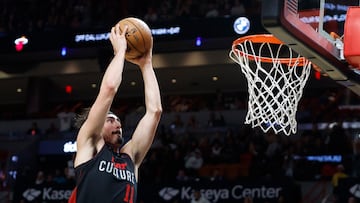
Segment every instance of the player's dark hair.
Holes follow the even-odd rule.
[[[80,129],[82,125],[83,125],[87,118],[91,108],[89,107],[86,108],[82,109],[82,110],[79,114],[78,113],[75,117],[74,127],[78,129]]]
[[[84,123],[88,117],[88,115],[90,111],[91,108],[89,107],[85,107],[87,108],[83,108],[80,113],[77,114],[74,119],[74,126],[76,129],[80,129],[81,127]],[[109,111],[108,114],[112,114],[117,115],[115,114],[111,111]]]

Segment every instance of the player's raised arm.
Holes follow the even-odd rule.
[[[80,128],[77,138],[77,152],[74,165],[75,167],[91,159],[100,149],[104,144],[104,140],[102,139],[101,132],[105,122],[106,118],[118,89],[121,82],[124,64],[124,57],[127,45],[126,42],[125,34],[127,27],[122,33],[118,25],[117,25],[111,29],[110,40],[114,50],[114,57],[108,66],[105,72],[101,83],[100,90],[93,105],[90,108],[88,113],[84,115],[84,121]]]
[[[142,57],[129,61],[136,64],[140,67],[140,68],[144,82],[145,105],[146,109],[145,115],[143,116],[135,130],[131,140],[129,144],[131,149],[126,149],[133,157],[135,163],[138,167],[144,158],[150,147],[152,143],[160,120],[162,111],[162,107],[159,87],[152,63],[152,45],[150,50]]]

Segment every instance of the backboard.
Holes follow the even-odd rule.
[[[344,58],[343,51],[343,46],[341,38],[335,39],[331,35],[335,32],[338,36],[342,37],[344,33],[344,26],[346,18],[346,13],[349,6],[359,6],[359,0],[264,0],[262,3],[262,21],[264,28],[304,57],[308,59],[314,64],[320,68],[322,72],[340,84],[345,86],[360,96],[360,69],[350,66]]]

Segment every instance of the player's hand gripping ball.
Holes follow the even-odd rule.
[[[125,25],[129,26],[128,27],[126,35],[125,34],[127,41],[127,48],[125,56],[125,59],[132,59],[140,57],[146,53],[152,46],[152,36],[151,31],[149,27],[145,22],[140,19],[132,17],[128,17],[123,19],[119,21],[121,31],[122,30],[123,30]]]

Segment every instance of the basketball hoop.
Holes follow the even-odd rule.
[[[240,65],[241,71],[246,75],[249,95],[248,104],[248,110],[245,122],[247,124],[251,124],[253,128],[260,127],[265,133],[271,129],[276,133],[282,132],[288,135],[296,133],[297,129],[296,113],[299,101],[302,96],[303,90],[311,71],[311,62],[306,59],[295,52],[288,46],[270,34],[261,34],[242,37],[235,40],[232,45],[232,49],[229,54],[231,59]]]

